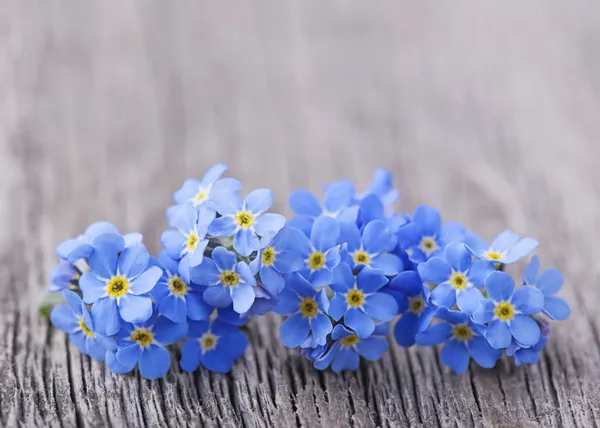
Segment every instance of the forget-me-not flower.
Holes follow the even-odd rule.
[[[540,290],[544,296],[544,303],[542,312],[550,318],[554,320],[564,320],[569,317],[571,310],[567,302],[561,298],[555,296],[562,286],[563,282],[563,277],[560,271],[554,268],[548,269],[543,272],[538,276],[540,262],[538,257],[534,256],[525,271],[523,278],[526,285],[534,286]]]
[[[520,239],[519,235],[509,230],[506,230],[496,237],[489,246],[481,237],[471,232],[467,233],[465,240],[465,244],[471,253],[478,258],[495,262],[495,263],[508,264],[516,262],[530,253],[538,246],[538,241],[528,237]]]
[[[174,195],[174,199],[177,204],[188,204],[196,208],[203,206],[214,209],[214,199],[220,195],[225,195],[239,191],[242,187],[241,183],[237,180],[232,178],[220,178],[227,169],[226,165],[220,164],[216,164],[207,171],[201,180],[193,179],[186,180],[182,187]]]
[[[77,284],[81,275],[80,271],[70,262],[66,261],[62,261],[52,269],[50,276],[50,284],[48,288],[49,292],[59,292],[64,290],[77,288]]]
[[[513,340],[510,345],[506,351],[508,357],[512,356],[514,358],[515,365],[519,366],[522,364],[537,364],[539,360],[541,352],[548,341],[548,337],[542,334],[538,342],[534,345],[530,347],[526,348],[521,347]]]
[[[393,186],[393,179],[392,175],[387,169],[380,168],[375,171],[370,184],[366,192],[356,195],[356,200],[359,201],[370,195],[375,195],[385,207],[389,206],[395,203],[399,197],[399,192]]]

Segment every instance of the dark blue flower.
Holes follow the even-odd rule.
[[[398,312],[398,307],[394,298],[390,295],[378,292],[382,287],[388,283],[388,279],[379,271],[366,267],[355,277],[349,265],[342,263],[334,269],[330,286],[336,294],[331,301],[328,313],[334,320],[339,321],[343,316],[345,325],[353,330],[362,338],[369,337],[375,329],[375,320],[385,322],[392,320]]]
[[[188,204],[196,208],[204,206],[215,210],[214,203],[215,199],[241,190],[242,186],[238,180],[231,178],[219,179],[228,168],[222,164],[216,164],[209,169],[201,180],[193,179],[186,180],[182,187],[174,195],[174,199],[177,204]]]
[[[400,227],[397,234],[400,247],[408,253],[410,260],[417,264],[425,261],[434,256],[441,255],[445,246],[452,242],[461,242],[464,238],[465,234],[465,230],[463,226],[457,223],[451,222],[441,226],[441,217],[439,211],[434,208],[420,204],[415,210],[412,221]]]
[[[370,195],[375,195],[381,202],[386,207],[395,203],[398,199],[400,195],[398,191],[393,186],[393,178],[391,173],[387,170],[380,168],[375,171],[372,180],[366,192],[356,195],[356,200],[359,201]]]
[[[571,310],[567,302],[561,298],[554,296],[560,289],[563,283],[563,277],[560,271],[552,268],[544,271],[538,277],[539,265],[539,258],[535,255],[526,269],[523,279],[526,285],[534,286],[540,290],[544,296],[544,303],[542,312],[550,318],[554,320],[564,320],[569,317]]]
[[[115,335],[121,327],[121,320],[134,323],[145,322],[152,314],[152,300],[147,294],[156,284],[162,275],[162,270],[155,266],[149,266],[149,254],[141,242],[125,247],[125,240],[119,235],[104,234],[95,239],[94,244],[95,248],[88,260],[91,270],[83,274],[80,279],[79,285],[83,293],[83,301],[88,304],[93,304],[91,311],[95,326],[100,333],[107,335]]]
[[[538,241],[528,237],[520,239],[519,235],[509,230],[506,230],[496,237],[489,246],[482,238],[475,234],[470,232],[466,235],[465,244],[471,253],[478,258],[504,264],[508,264],[516,262],[533,251],[538,246]]]
[[[221,308],[227,307],[233,303],[234,310],[240,314],[247,312],[254,302],[256,296],[255,291],[256,281],[248,265],[242,261],[238,262],[235,254],[222,247],[217,247],[212,252],[212,258],[205,257],[203,263],[190,270],[192,282],[208,286],[203,294],[204,300],[209,304]]]
[[[441,363],[449,367],[457,373],[465,373],[471,356],[480,366],[487,368],[493,368],[502,352],[491,347],[483,334],[485,327],[475,322],[466,314],[459,311],[452,311],[445,308],[439,308],[436,313],[436,317],[442,321],[416,334],[416,344],[423,346],[430,346],[443,344],[440,354]]]
[[[415,344],[415,337],[418,332],[423,330],[428,327],[437,309],[429,303],[430,295],[429,289],[425,287],[418,273],[414,271],[405,271],[396,276],[383,291],[393,296],[398,304],[399,311],[402,315],[395,325],[394,334],[396,340],[402,347],[409,347]]]
[[[69,340],[79,351],[99,361],[105,361],[106,350],[115,346],[115,342],[113,338],[102,335],[96,332],[92,318],[86,306],[78,295],[72,291],[64,289],[63,294],[66,304],[57,305],[53,310],[50,318],[53,325],[57,328],[69,334]]]
[[[50,284],[48,288],[49,292],[58,292],[70,289],[76,289],[79,279],[81,275],[79,271],[71,262],[62,261],[52,269],[50,276]]]
[[[513,278],[507,273],[498,271],[490,274],[485,281],[485,286],[489,298],[482,300],[480,308],[474,315],[474,320],[480,323],[489,323],[485,336],[492,347],[499,349],[508,347],[513,339],[525,348],[535,345],[539,341],[541,333],[538,323],[531,316],[541,311],[544,303],[544,296],[537,288],[530,286],[522,286],[515,291],[515,284]]]
[[[389,332],[389,328],[385,322],[377,325],[371,336],[364,338],[360,338],[359,335],[341,324],[337,325],[333,330],[331,338],[335,341],[329,350],[325,353],[318,351],[314,355],[314,367],[319,370],[323,370],[331,365],[332,370],[336,373],[343,371],[354,371],[358,369],[361,356],[370,361],[379,360],[389,347],[386,337]]]
[[[271,232],[277,232],[285,226],[285,217],[279,214],[265,212],[273,205],[273,193],[267,189],[258,189],[251,192],[243,202],[238,193],[227,194],[216,198],[214,205],[221,216],[213,221],[209,227],[209,233],[214,236],[221,237],[233,237],[233,246],[236,251],[243,256],[248,256],[253,252],[260,249],[259,237]]]
[[[190,321],[189,325],[188,338],[182,348],[182,357],[180,361],[180,365],[183,370],[190,372],[196,370],[200,364],[209,370],[214,372],[225,373],[229,372],[233,365],[234,361],[242,357],[249,343],[245,335],[235,326],[222,321],[219,316],[216,319],[208,321]]]
[[[429,283],[437,285],[431,293],[431,301],[437,306],[451,308],[456,304],[464,312],[471,314],[476,311],[483,296],[481,292],[477,287],[483,287],[485,280],[489,274],[495,271],[494,263],[482,260],[478,260],[474,262],[471,254],[462,243],[450,243],[445,249],[442,257],[432,257],[426,262],[418,265],[418,271],[423,281]]]
[[[293,348],[297,347],[309,340],[313,347],[326,344],[327,338],[333,327],[329,318],[326,314],[329,307],[329,302],[326,290],[317,291],[307,280],[298,273],[292,273],[286,277],[286,287],[279,296],[278,303],[275,310],[278,314],[291,316],[281,325],[280,336],[283,344],[288,347]]]

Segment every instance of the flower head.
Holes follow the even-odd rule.
[[[49,292],[58,292],[65,290],[77,288],[78,281],[81,275],[80,271],[70,262],[62,261],[52,269],[50,276],[50,284],[48,288]]]
[[[199,208],[203,206],[210,208],[215,209],[214,204],[215,199],[239,191],[242,187],[241,183],[237,180],[232,178],[220,178],[227,168],[224,164],[216,164],[207,171],[201,180],[193,179],[186,180],[182,187],[174,195],[174,199],[177,204],[188,204],[195,208]]]
[[[539,265],[539,258],[535,255],[526,269],[523,279],[526,285],[534,286],[541,291],[544,296],[544,303],[542,312],[551,319],[556,320],[564,320],[568,318],[571,312],[570,308],[567,302],[561,298],[555,296],[562,286],[563,282],[563,277],[560,271],[552,268],[544,271],[538,277]]]
[[[530,253],[537,247],[539,241],[528,237],[520,239],[519,235],[509,230],[506,230],[496,237],[489,246],[482,238],[473,233],[467,233],[465,240],[465,244],[471,253],[475,256],[483,260],[488,260],[496,263],[507,264],[516,262]]]
[[[520,346],[513,340],[509,346],[506,351],[508,357],[513,356],[515,364],[519,366],[524,363],[525,364],[537,364],[539,360],[541,352],[548,341],[548,337],[542,334],[538,342],[534,345],[530,347],[526,348]]]
[[[393,179],[392,175],[387,169],[380,168],[375,171],[370,184],[366,192],[356,195],[356,200],[359,201],[370,195],[375,195],[385,207],[392,205],[398,200],[400,193],[393,186]]]
[[[258,189],[251,192],[243,202],[238,193],[233,193],[216,198],[214,205],[217,211],[221,216],[213,221],[209,227],[209,234],[219,237],[233,237],[233,246],[236,251],[243,256],[248,256],[253,252],[260,249],[259,237],[271,232],[277,232],[285,226],[285,217],[279,214],[265,212],[270,208],[273,202],[273,196],[271,191],[267,189]]]

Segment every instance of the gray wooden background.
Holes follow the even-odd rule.
[[[591,0],[506,2],[498,1],[333,1],[59,2],[6,1],[0,2],[0,422],[6,426],[279,426],[598,426],[600,411],[600,3]],[[278,319],[269,316],[251,324],[252,346],[230,374],[182,373],[175,363],[167,377],[154,383],[135,376],[112,376],[102,364],[83,357],[36,312],[59,241],[81,232],[89,222],[108,218],[125,231],[141,231],[150,250],[157,251],[172,194],[188,176],[199,177],[214,162],[225,162],[248,189],[265,186],[275,190],[277,210],[289,214],[287,194],[299,185],[319,192],[321,183],[348,176],[365,185],[378,165],[392,170],[403,193],[400,209],[411,210],[421,201],[439,206],[448,220],[460,220],[489,239],[506,227],[537,237],[544,265],[562,268],[567,280],[563,295],[573,307],[572,319],[556,326],[539,365],[517,368],[505,361],[492,371],[473,367],[464,376],[453,375],[439,365],[435,349],[402,349],[394,345],[379,363],[363,364],[356,374],[317,373],[293,351],[284,350],[278,339]]]

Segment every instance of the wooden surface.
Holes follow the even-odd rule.
[[[238,1],[228,2],[22,2],[0,2],[0,421],[6,426],[226,426],[230,427],[295,426],[597,426],[600,422],[600,216],[600,5],[595,1],[461,2]],[[251,347],[229,375],[181,372],[175,363],[167,377],[154,383],[135,376],[112,376],[103,365],[82,356],[36,314],[58,242],[80,232],[89,222],[108,218],[125,231],[141,231],[150,250],[158,251],[160,234],[167,226],[163,212],[185,178],[199,176],[214,162],[225,162],[248,189],[263,185],[275,190],[277,211],[289,214],[286,200],[290,189],[302,186],[318,192],[321,183],[347,176],[366,186],[374,167],[391,168],[402,193],[401,210],[412,210],[420,201],[438,206],[448,220],[458,220],[489,239],[507,226],[540,239],[543,265],[560,267],[567,279],[563,294],[573,308],[572,319],[556,326],[539,365],[517,368],[505,361],[492,371],[473,367],[460,377],[439,366],[436,350],[392,347],[382,360],[351,374],[320,373],[278,341],[278,319],[270,316],[251,323]]]

